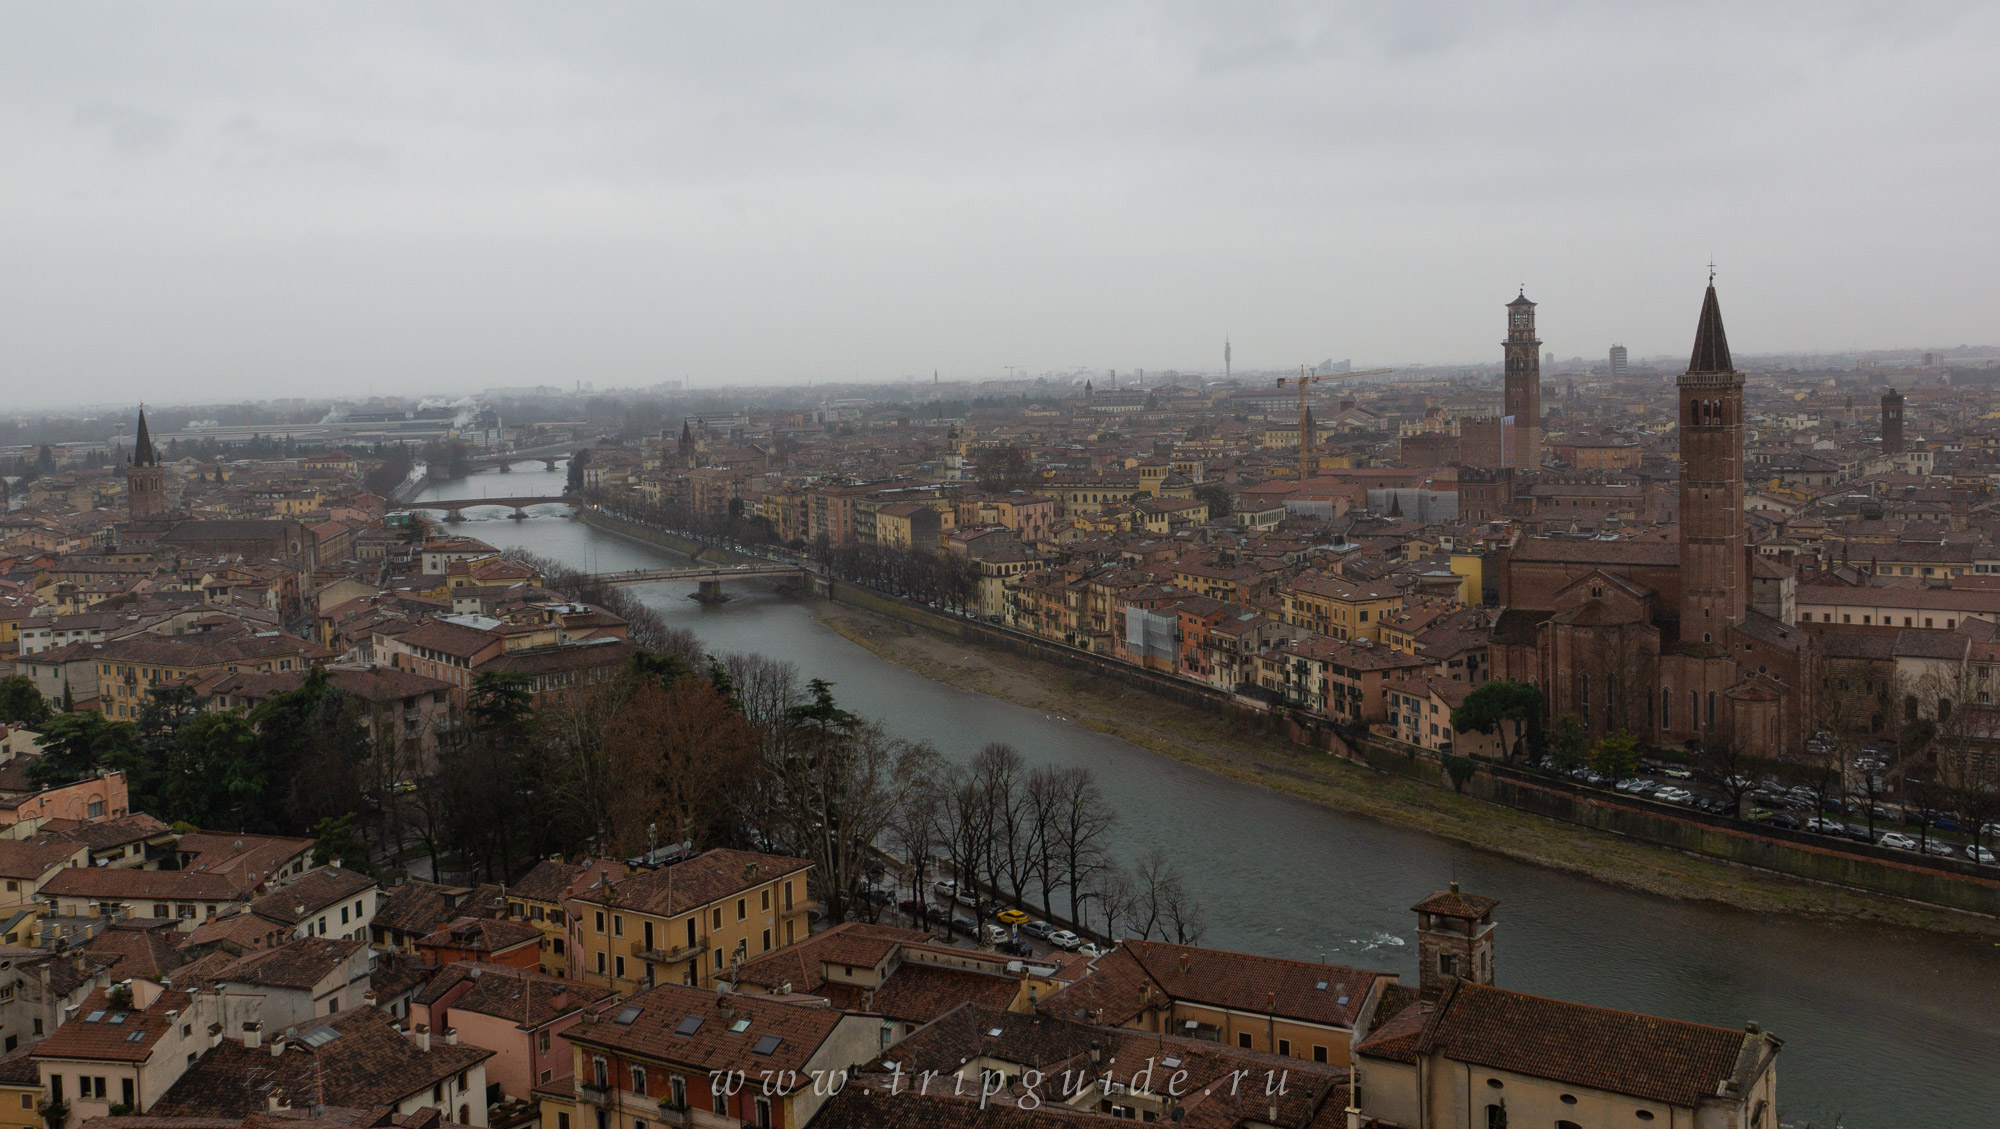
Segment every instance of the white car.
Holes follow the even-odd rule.
[[[1066,950],[1075,950],[1083,943],[1082,938],[1073,932],[1066,930],[1058,930],[1051,933],[1047,939],[1052,946]]]
[[[1075,951],[1086,958],[1095,959],[1105,955],[1110,951],[1092,942],[1085,941]],[[1987,861],[1991,862],[1991,855],[1989,851]]]
[[[1919,845],[1916,840],[1907,835],[1896,832],[1886,832],[1881,835],[1877,841],[1878,845],[1894,849],[1910,851],[1919,849]]]
[[[1994,865],[1996,861],[1995,853],[1985,846],[1966,845],[1965,853],[1971,860],[1984,865]]]
[[[1816,817],[1807,820],[1805,830],[1822,834],[1837,835],[1844,831],[1843,825],[1837,821]]]

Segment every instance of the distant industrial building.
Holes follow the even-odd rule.
[[[1628,368],[1628,355],[1627,348],[1621,344],[1614,344],[1609,350],[1609,370],[1612,375],[1620,375],[1626,373]]]

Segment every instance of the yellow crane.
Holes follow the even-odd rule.
[[[1309,475],[1312,451],[1312,437],[1308,419],[1307,393],[1309,385],[1322,381],[1392,373],[1393,369],[1379,369],[1308,375],[1302,365],[1298,377],[1283,377],[1277,379],[1277,385],[1282,388],[1288,384],[1296,385],[1298,390],[1299,442],[1299,478],[1302,483]]]

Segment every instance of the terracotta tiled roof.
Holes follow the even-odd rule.
[[[467,1012],[504,1019],[529,1031],[582,1008],[592,1006],[616,995],[615,990],[504,965],[456,962],[443,968],[416,996],[416,1002],[432,1005],[463,986],[465,990],[451,997],[447,1010]]]
[[[134,922],[120,922],[91,938],[84,947],[89,951],[116,957],[115,969],[119,977],[144,976],[156,980],[171,973],[184,962],[179,947],[182,937],[174,921],[168,920],[156,927],[133,927]]]
[[[461,917],[417,940],[420,946],[460,949],[480,952],[497,953],[526,944],[539,942],[542,933],[532,925],[508,920]]]
[[[812,865],[803,859],[719,847],[680,863],[578,891],[576,898],[587,903],[606,905],[614,904],[629,910],[663,916],[678,915],[790,874],[801,874]],[[797,896],[805,897],[805,890],[800,889]]]
[[[695,1071],[741,1070],[756,1078],[764,1071],[801,1070],[839,1024],[844,1014],[831,1008],[770,1001],[752,995],[724,994],[678,985],[662,985],[634,996],[600,1020],[568,1028],[564,1035],[573,1045],[603,1047],[655,1061],[679,1065]],[[766,1054],[757,1054],[759,1045],[769,1048]]]
[[[83,842],[66,836],[43,834],[28,840],[0,839],[0,878],[38,880],[49,869],[68,866],[73,860],[84,856],[88,848]]]
[[[372,927],[389,931],[422,935],[432,932],[454,916],[453,897],[462,897],[469,891],[409,878],[378,897],[376,909],[371,921]]]
[[[252,913],[283,925],[292,925],[375,887],[375,880],[358,872],[339,867],[325,866],[306,872],[251,903]]]
[[[170,1031],[176,1020],[166,1013],[186,1011],[192,998],[186,991],[162,991],[149,1008],[138,1012],[112,1008],[106,989],[93,990],[80,1007],[78,1018],[64,1024],[34,1049],[36,1059],[144,1062],[151,1056],[162,1035]]]
[[[1016,981],[1005,976],[905,962],[875,990],[872,996],[872,1011],[888,1018],[924,1024],[955,1008],[970,1002],[1003,1009],[1014,999],[1019,987]]]
[[[491,1057],[494,1052],[466,1045],[448,1045],[437,1039],[425,1052],[394,1026],[394,1018],[377,1008],[366,1007],[343,1013],[285,1043],[282,1053],[274,1055],[269,1047],[250,1049],[229,1038],[209,1049],[151,1109],[153,1116],[248,1116],[268,1109],[267,1097],[280,1097],[301,1108],[321,1103],[349,1107],[387,1107],[419,1094],[427,1098],[432,1086]]]
[[[224,902],[235,898],[247,889],[226,875],[185,870],[139,870],[123,868],[100,867],[96,868],[67,868],[49,878],[41,892],[48,896],[78,896],[107,901],[179,900]]]
[[[577,863],[570,863],[555,859],[547,859],[540,862],[507,889],[508,896],[549,903],[559,902],[567,889],[582,890],[608,874],[615,880],[624,874],[623,864],[613,860],[589,860]]]
[[[930,934],[921,931],[857,922],[844,922],[811,937],[741,965],[736,979],[774,991],[789,982],[795,992],[816,992],[824,982],[824,966],[830,964],[874,969],[902,943],[919,944],[930,941]]]
[[[1588,1006],[1454,980],[1437,1005],[1420,1039],[1419,1055],[1441,1054],[1452,1060],[1684,1107],[1693,1107],[1735,1075],[1746,1040],[1765,1037],[1734,1030]]]
[[[1096,961],[1092,975],[1046,999],[1043,1011],[1069,1019],[1080,1009],[1093,1018],[1101,1008],[1103,1024],[1121,1024],[1149,1007],[1162,1007],[1175,1000],[1350,1029],[1374,980],[1393,974],[1344,967],[1133,939],[1124,941],[1110,954]]]
[[[229,967],[209,977],[212,981],[271,987],[311,990],[330,974],[347,962],[364,947],[363,942],[328,938],[302,938],[274,948],[244,955]]]
[[[1464,894],[1457,889],[1455,882],[1451,889],[1433,894],[1412,907],[1412,912],[1425,913],[1458,918],[1478,919],[1488,913],[1499,904],[1497,900],[1477,895]]]

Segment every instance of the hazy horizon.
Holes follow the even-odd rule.
[[[1219,368],[1226,333],[1240,372],[1351,358],[1359,365],[1498,361],[1503,306],[1525,282],[1548,352],[1595,361],[1620,342],[1638,359],[1686,351],[1712,255],[1731,343],[1742,355],[1952,347],[1996,339],[1991,115],[2000,82],[1984,53],[2000,26],[1992,6],[1527,6],[853,5],[685,11],[624,4],[562,10],[524,5],[80,5],[15,6],[0,60],[0,130],[11,174],[0,182],[0,354],[12,407],[470,392],[493,386],[745,385],[990,378],[1006,370]]]

